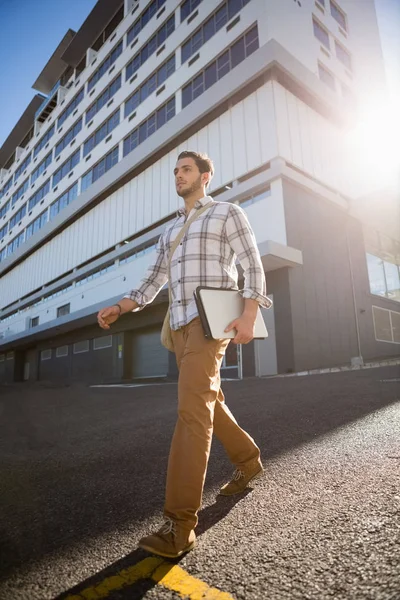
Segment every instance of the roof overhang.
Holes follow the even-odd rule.
[[[65,51],[71,43],[77,33],[71,29],[69,29],[52,55],[32,87],[45,95],[48,95],[58,81],[68,65],[65,61],[61,58]]]
[[[45,98],[41,95],[37,93],[32,100],[5,141],[0,149],[0,168],[4,167],[11,155],[23,140],[26,135],[33,125],[36,112]]]
[[[93,9],[88,16],[61,57],[64,62],[75,68],[80,62],[86,51],[97,38],[124,3],[123,0],[98,0]]]

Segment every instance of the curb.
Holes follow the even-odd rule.
[[[395,360],[390,360],[375,362],[370,362],[363,365],[359,365],[351,366],[348,365],[340,367],[325,368],[308,370],[294,373],[290,373],[268,376],[261,378],[280,378],[302,376],[323,374],[332,373],[353,371],[357,371],[366,369],[377,368],[387,366],[391,366],[400,365],[400,359],[393,359]]]

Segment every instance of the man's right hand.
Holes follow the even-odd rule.
[[[121,312],[119,306],[111,306],[100,310],[98,313],[97,318],[100,327],[104,329],[110,329],[110,324],[114,323],[119,317]]]

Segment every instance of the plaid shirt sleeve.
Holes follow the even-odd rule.
[[[156,259],[153,265],[149,267],[145,275],[141,281],[139,288],[131,290],[128,294],[122,297],[135,301],[139,304],[139,308],[133,310],[136,312],[143,309],[147,304],[151,303],[168,280],[168,264],[164,244],[163,235],[161,235],[158,241],[156,249]]]
[[[229,245],[237,256],[244,271],[244,288],[242,291],[242,297],[256,300],[262,307],[267,308],[273,305],[271,301],[266,295],[266,284],[264,271],[255,236],[245,213],[238,205],[231,204],[225,227],[225,231]]]

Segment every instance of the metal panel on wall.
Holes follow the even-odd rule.
[[[161,345],[160,336],[161,331],[159,326],[143,331],[135,333],[132,340],[132,378],[147,377],[166,376],[168,372],[168,351]]]

